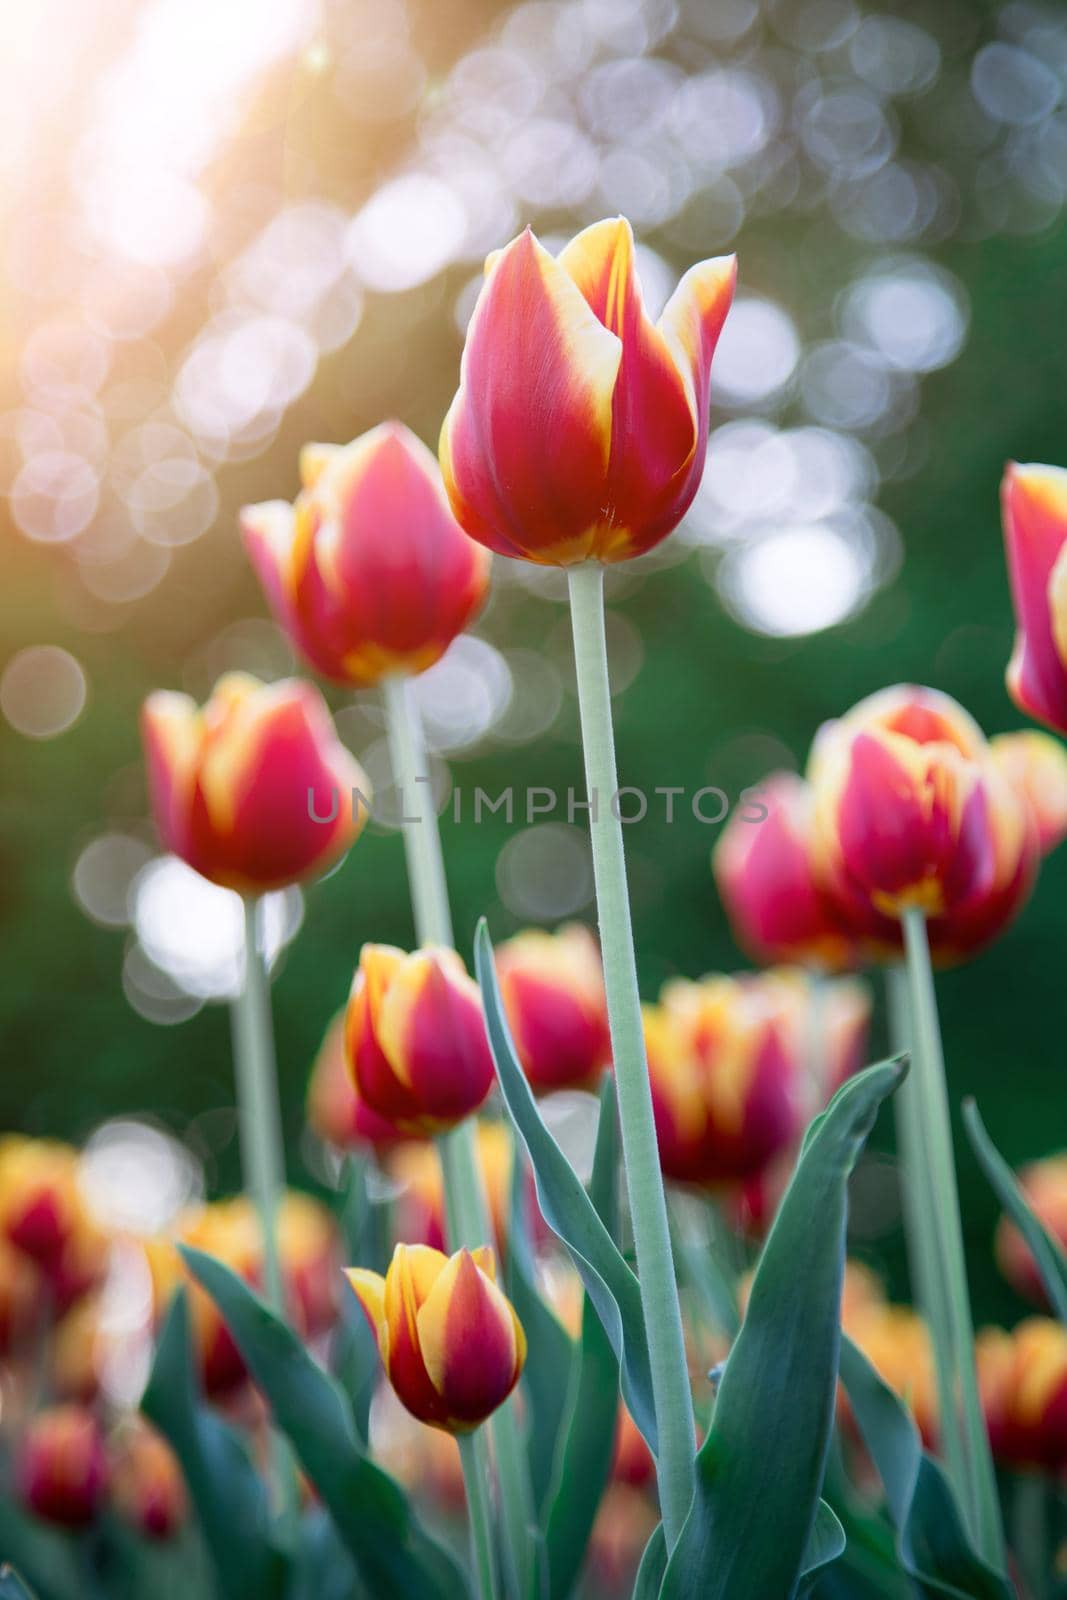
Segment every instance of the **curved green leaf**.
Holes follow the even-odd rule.
[[[1007,1214],[1019,1230],[1030,1250],[1052,1308],[1060,1321],[1067,1324],[1067,1259],[1059,1243],[1048,1231],[1032,1210],[1008,1164],[994,1146],[983,1123],[974,1100],[969,1098],[963,1102],[963,1121],[972,1145],[985,1174]]]
[[[546,1532],[551,1600],[565,1600],[577,1580],[612,1464],[619,1402],[619,1364],[592,1301],[586,1296],[583,1308],[580,1347],[569,1390],[566,1419],[552,1485]],[[617,1233],[616,1185],[618,1164],[618,1132],[614,1081],[609,1075],[602,1084],[597,1139],[589,1195],[611,1236]]]
[[[467,1600],[468,1584],[450,1556],[419,1525],[400,1486],[369,1459],[362,1446],[348,1400],[339,1384],[320,1368],[294,1333],[267,1308],[242,1280],[214,1258],[184,1246],[180,1248],[190,1270],[216,1303],[256,1383],[270,1404],[276,1426],[287,1436],[372,1594],[427,1600]]]
[[[532,1162],[540,1205],[547,1222],[566,1245],[620,1362],[624,1399],[638,1427],[655,1453],[656,1433],[650,1369],[638,1280],[616,1246],[584,1188],[544,1122],[514,1050],[497,983],[491,943],[484,917],[478,925],[475,944],[475,965],[486,1013],[487,1030],[504,1099]]]
[[[849,1079],[809,1130],[798,1164],[767,1239],[752,1284],[746,1316],[723,1369],[710,1430],[697,1458],[697,1484],[693,1504],[661,1586],[664,1600],[749,1600],[756,1595],[789,1599],[801,1581],[815,1528],[834,1411],[847,1203],[847,1181],[881,1104],[903,1078],[903,1064],[890,1060]]]
[[[141,1410],[169,1441],[181,1464],[208,1551],[225,1594],[237,1600],[255,1600],[282,1594],[288,1559],[273,1542],[267,1491],[239,1434],[202,1403],[193,1364],[186,1291],[180,1288],[172,1300],[159,1340],[150,1377],[141,1402]]]
[[[923,1595],[961,1600],[1012,1600],[1014,1592],[1007,1579],[986,1565],[972,1547],[949,1483],[939,1464],[924,1450],[910,1414],[851,1340],[843,1339],[839,1370],[860,1433],[882,1480],[889,1516],[897,1532],[898,1550],[903,1566]]]
[[[798,1596],[808,1595],[825,1572],[844,1552],[846,1545],[845,1531],[835,1512],[826,1502],[820,1499],[817,1505],[815,1519],[805,1552],[797,1592]]]

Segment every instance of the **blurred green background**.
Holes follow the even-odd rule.
[[[285,660],[240,551],[234,513],[245,501],[293,496],[298,448],[309,437],[343,441],[396,414],[432,443],[457,380],[461,318],[481,254],[529,220],[553,238],[614,209],[630,210],[655,271],[676,273],[699,256],[738,249],[742,292],[757,309],[727,355],[713,423],[712,463],[791,428],[819,429],[864,481],[830,512],[771,455],[704,498],[688,529],[613,585],[621,781],[738,791],[777,764],[801,764],[817,724],[883,684],[911,678],[957,695],[990,733],[1021,725],[1002,684],[1012,633],[996,496],[1005,459],[1063,461],[1067,419],[1059,341],[1067,260],[1064,13],[1031,6],[645,3],[270,5],[278,47],[241,76],[242,40],[229,40],[235,71],[199,88],[182,80],[213,47],[209,9],[193,7],[188,59],[168,49],[175,8],[111,0],[109,29],[58,3],[23,25],[8,65],[6,268],[2,359],[3,609],[0,624],[0,927],[1,1127],[82,1140],[106,1117],[148,1114],[195,1144],[213,1189],[237,1183],[227,1007],[193,1000],[146,959],[125,911],[128,872],[153,852],[136,732],[139,703],[153,686],[187,687],[201,699],[223,665],[282,672]],[[1067,853],[1050,858],[1021,921],[990,953],[939,981],[952,1095],[971,1094],[1012,1162],[1067,1145],[1061,1054]],[[464,789],[582,785],[559,585],[502,571],[476,633],[489,646],[432,691],[451,781]],[[277,1041],[293,1174],[301,1173],[302,1100],[308,1068],[365,939],[412,942],[400,839],[373,826],[332,878],[307,890],[303,924],[276,968]],[[442,826],[461,949],[484,910],[499,936],[528,920],[590,914],[584,848],[560,814],[537,836],[469,808]],[[707,867],[717,829],[655,811],[628,832],[642,986],[739,964]],[[960,1177],[978,1318],[1014,1319],[1020,1309],[990,1259],[996,1206],[961,1140]],[[85,710],[56,737],[34,737],[49,718],[10,664],[40,644],[70,652],[88,684]],[[892,1170],[873,1154],[856,1189],[856,1242],[906,1292]],[[381,747],[374,697],[329,696],[360,756]],[[137,162],[171,164],[158,216],[139,210]],[[94,840],[119,838],[109,883],[74,873]],[[183,88],[154,102],[152,73],[163,61]],[[182,145],[207,104],[210,149]],[[183,184],[205,202],[179,236]],[[908,290],[875,303],[854,289],[872,282]],[[338,258],[317,300],[314,275],[332,250]],[[388,189],[397,174],[422,174],[423,188]],[[872,1145],[892,1151],[888,1118]],[[885,1043],[879,993],[873,1048]]]

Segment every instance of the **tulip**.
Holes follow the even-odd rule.
[[[357,1093],[371,1109],[405,1132],[432,1134],[447,1130],[478,1109],[490,1090],[494,1073],[478,986],[468,977],[461,958],[451,949],[432,947],[407,954],[391,946],[364,945],[347,1006],[345,1047],[349,1071]]]
[[[1001,492],[1002,517],[1008,569],[1017,628],[1015,645],[1007,672],[1008,691],[1020,709],[1062,733],[1067,733],[1067,564],[1062,555],[1067,536],[1067,470],[1039,464],[1021,466],[1012,462],[1005,471]]]
[[[178,1460],[170,1446],[155,1430],[139,1419],[132,1419],[121,1428],[110,1452],[111,1501],[123,1520],[148,1540],[163,1542],[175,1537],[186,1525],[189,1513],[188,1496]]]
[[[1060,1153],[1026,1166],[1017,1175],[1017,1180],[1030,1207],[1046,1229],[1063,1248],[1067,1249],[1067,1153]],[[1047,1306],[1047,1294],[1028,1245],[1014,1223],[1003,1215],[998,1225],[995,1240],[996,1259],[1003,1274],[1021,1295],[1040,1306]]]
[[[596,1581],[598,1593],[617,1595],[630,1593],[644,1551],[657,1523],[656,1511],[645,1493],[623,1484],[609,1484],[598,1508],[590,1539],[588,1565]]]
[[[156,1316],[161,1315],[179,1284],[186,1288],[201,1378],[208,1394],[220,1398],[243,1386],[247,1376],[243,1360],[214,1302],[189,1275],[175,1244],[186,1244],[215,1257],[251,1286],[260,1287],[264,1279],[263,1233],[257,1210],[244,1195],[190,1209],[178,1218],[173,1235],[145,1240],[145,1256],[152,1283]],[[286,1307],[296,1330],[306,1338],[315,1338],[333,1325],[337,1310],[334,1284],[340,1260],[336,1227],[328,1211],[309,1197],[289,1190],[281,1199],[276,1217],[276,1234]]]
[[[611,1480],[616,1483],[626,1484],[633,1488],[653,1488],[655,1481],[655,1462],[648,1445],[626,1407],[620,1402],[618,1411],[611,1469]]]
[[[212,882],[248,894],[258,894],[321,874],[349,848],[363,827],[370,790],[362,770],[337,738],[324,701],[311,685],[293,680],[265,685],[245,673],[229,673],[219,680],[209,701],[200,710],[188,696],[167,692],[153,693],[143,705],[142,726],[152,806],[163,845]]]
[[[398,1244],[385,1277],[364,1269],[350,1269],[345,1274],[377,1338],[386,1374],[399,1399],[417,1419],[448,1432],[462,1435],[474,1429],[499,1407],[515,1387],[526,1357],[525,1333],[511,1305],[496,1285],[493,1252],[486,1246],[469,1253],[465,1248],[450,1257],[427,1247]]]
[[[999,930],[1024,900],[1032,881],[1036,841],[1028,809],[994,765],[980,729],[960,706],[937,691],[901,686],[869,697],[839,721],[822,729],[811,757],[821,869],[840,897],[887,918],[899,918],[912,907],[931,920],[931,945],[968,953]]]
[[[1000,1330],[983,1330],[978,1342],[978,1365],[986,1424],[994,1454],[1001,1462],[1014,1467],[1039,1467],[1059,1474],[1067,1465],[1067,1329],[1049,1318],[1036,1317],[1025,1320],[1007,1335]]]
[[[330,1024],[312,1068],[306,1099],[306,1112],[308,1124],[318,1137],[340,1150],[369,1148],[381,1153],[410,1138],[389,1121],[375,1113],[355,1091],[346,1062],[344,1043],[345,1015],[343,1009]]]
[[[16,1356],[32,1337],[44,1294],[43,1279],[32,1261],[0,1236],[0,1357]]]
[[[736,941],[751,959],[763,966],[778,962],[795,962],[830,971],[856,966],[859,955],[856,932],[818,874],[815,853],[813,796],[809,785],[798,775],[780,771],[758,785],[758,801],[765,815],[749,818],[750,802],[734,811],[711,854],[715,880]]]
[[[611,1050],[604,984],[599,950],[592,934],[582,925],[570,924],[553,933],[530,929],[501,944],[496,951],[497,976],[512,1036],[521,1065],[535,1092],[591,1086],[610,1059]]]
[[[78,1152],[71,1147],[54,1141],[28,1139],[13,1134],[0,1140],[0,1228],[9,1242],[41,1267],[55,1266],[85,1213],[78,1187]]]
[[[376,427],[347,446],[310,445],[301,453],[301,492],[293,505],[275,502],[244,508],[240,520],[246,547],[276,617],[305,661],[327,678],[363,688],[395,673],[417,674],[434,664],[478,613],[487,592],[489,557],[460,530],[450,511],[433,454],[405,426],[393,421]]]
[[[105,1352],[100,1305],[97,1298],[82,1300],[63,1316],[55,1328],[51,1348],[50,1371],[52,1390],[59,1399],[89,1405],[97,1397]]]
[[[82,1406],[55,1406],[38,1413],[30,1421],[16,1451],[14,1469],[18,1497],[27,1509],[44,1520],[70,1529],[91,1525],[101,1505],[107,1484],[107,1466],[102,1438],[94,1415]]]
[[[1067,752],[1057,740],[1038,730],[1031,729],[996,736],[990,742],[990,751],[995,764],[1015,790],[1021,793],[1029,806],[1036,826],[1039,851],[1042,856],[1047,855],[1067,837]]]
[[[459,523],[474,538],[495,552],[548,565],[621,561],[648,551],[676,527],[696,494],[704,468],[711,359],[732,299],[737,268],[733,256],[706,261],[687,271],[656,324],[647,316],[634,266],[634,240],[629,223],[621,217],[585,228],[555,259],[528,230],[487,261],[486,277],[467,332],[459,389],[443,425],[439,452],[446,488]]]

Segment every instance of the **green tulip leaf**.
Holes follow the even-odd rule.
[[[656,1435],[650,1368],[638,1279],[620,1252],[582,1184],[544,1122],[514,1050],[498,986],[490,937],[483,917],[478,927],[475,945],[475,964],[486,1013],[487,1030],[505,1103],[531,1158],[540,1206],[547,1222],[567,1247],[621,1366],[623,1396],[635,1422],[655,1453]]]
[[[341,1540],[332,1518],[320,1507],[313,1507],[303,1518],[300,1546],[294,1565],[292,1583],[286,1594],[286,1600],[370,1600],[366,1589],[359,1579],[351,1556]]]
[[[252,1376],[270,1404],[276,1426],[287,1436],[305,1472],[317,1491],[371,1593],[424,1600],[466,1600],[468,1589],[464,1576],[447,1552],[420,1527],[399,1484],[370,1460],[363,1447],[348,1399],[339,1383],[320,1367],[294,1333],[226,1266],[207,1255],[184,1246],[181,1253],[193,1275],[215,1301]]]
[[[566,1600],[578,1578],[602,1495],[609,1479],[614,1449],[619,1399],[619,1364],[591,1298],[586,1295],[583,1307],[581,1336],[577,1360],[572,1367],[565,1422],[550,1495],[546,1532],[551,1600]],[[598,1130],[589,1195],[611,1237],[617,1236],[618,1129],[614,1079],[606,1075],[601,1091]]]
[[[529,1233],[525,1174],[522,1156],[516,1143],[513,1152],[506,1264],[506,1291],[526,1333],[528,1354],[521,1381],[528,1419],[528,1453],[534,1507],[541,1507],[550,1481],[567,1395],[566,1375],[570,1370],[575,1356],[573,1342],[538,1291],[533,1250]]]
[[[805,1553],[799,1582],[796,1592],[798,1596],[806,1596],[810,1594],[825,1572],[843,1553],[846,1547],[846,1537],[844,1529],[835,1512],[824,1500],[820,1499],[817,1505],[815,1519]]]
[[[11,1565],[4,1564],[0,1569],[0,1600],[35,1600],[35,1596]]]
[[[1014,1591],[1006,1578],[987,1566],[971,1546],[960,1511],[942,1467],[924,1450],[911,1414],[850,1339],[843,1338],[839,1369],[857,1426],[882,1481],[889,1515],[897,1534],[897,1546],[902,1565],[923,1596],[961,1600],[1013,1600]]]
[[[1051,1307],[1060,1321],[1067,1324],[1067,1259],[1059,1243],[1048,1231],[1029,1205],[1013,1172],[991,1141],[973,1098],[963,1104],[963,1120],[972,1145],[985,1174],[1007,1214],[1022,1235],[1032,1255]]]
[[[664,1600],[749,1600],[756,1595],[789,1599],[837,1537],[819,1505],[835,1407],[848,1179],[883,1100],[896,1088],[906,1068],[896,1059],[870,1068],[849,1080],[811,1126],[794,1174],[769,1234],[753,1280],[745,1318],[722,1371],[711,1426],[698,1455],[694,1501],[661,1585]]]
[[[193,1363],[186,1290],[180,1288],[172,1300],[159,1340],[149,1381],[141,1402],[142,1411],[170,1443],[182,1467],[207,1548],[224,1592],[236,1600],[258,1600],[283,1594],[288,1559],[273,1541],[267,1492],[240,1435],[202,1402]]]

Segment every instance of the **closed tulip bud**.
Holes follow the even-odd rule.
[[[948,959],[972,952],[1001,929],[1029,893],[1036,856],[1036,836],[1027,808],[995,767],[980,729],[961,707],[938,691],[903,686],[879,692],[821,731],[813,751],[812,766],[822,871],[847,900],[865,902],[882,917],[899,918],[907,908],[921,908],[931,920],[931,946]]]
[[[273,890],[321,874],[347,850],[362,830],[371,789],[358,764],[337,738],[324,701],[311,685],[294,680],[265,684],[246,674],[233,672],[221,678],[202,710],[186,695],[158,691],[148,698],[141,714],[152,809],[163,845],[212,882],[246,894]]]
[[[1067,1250],[1067,1153],[1060,1153],[1026,1166],[1017,1173],[1017,1180],[1030,1207],[1044,1226],[1063,1248]],[[1001,1217],[995,1237],[996,1259],[1003,1274],[1021,1295],[1040,1306],[1047,1306],[1047,1294],[1028,1245],[1020,1231],[1005,1215]]]
[[[1002,480],[1001,503],[1007,562],[1017,629],[1013,653],[1007,672],[1008,691],[1020,709],[1062,733],[1067,733],[1067,563],[1062,552],[1067,541],[1067,470],[1039,464],[1021,465],[1010,463]]]
[[[392,421],[377,427],[347,446],[308,445],[301,456],[302,489],[294,505],[278,502],[244,508],[240,519],[246,547],[276,617],[304,659],[326,678],[357,686],[370,686],[393,672],[418,673],[433,665],[476,615],[486,597],[489,557],[460,530],[446,500],[437,463],[425,445],[403,425]]]
[[[1041,855],[1046,855],[1058,846],[1067,835],[1067,751],[1053,736],[1031,729],[996,736],[990,742],[990,751],[995,764],[1013,788],[1022,795],[1029,807],[1037,830],[1038,845]]]
[[[856,965],[860,956],[856,929],[851,929],[841,907],[818,877],[815,849],[815,816],[811,788],[802,777],[786,772],[775,773],[758,786],[758,800],[763,813],[760,821],[749,817],[754,801],[736,808],[726,825],[711,856],[715,880],[737,944],[758,964],[797,962],[826,970],[838,970]]]
[[[511,1033],[523,1070],[535,1092],[591,1086],[610,1059],[611,1047],[602,967],[597,942],[587,928],[571,923],[553,934],[540,930],[524,931],[499,946],[496,953],[498,978]]]
[[[37,1264],[47,1269],[55,1267],[84,1215],[84,1207],[78,1187],[78,1151],[56,1141],[27,1139],[13,1134],[0,1140],[0,1228],[8,1241]]]
[[[496,1285],[493,1252],[487,1247],[460,1251],[450,1257],[428,1247],[399,1244],[385,1277],[363,1269],[350,1269],[345,1274],[377,1336],[384,1369],[399,1399],[417,1419],[450,1433],[466,1433],[475,1428],[502,1404],[515,1386],[526,1358],[526,1336],[512,1306]]]
[[[712,1183],[747,1178],[763,1169],[792,1144],[802,1126],[804,1103],[803,1067],[788,1025],[770,993],[753,979],[718,976],[695,982],[677,980],[665,986],[662,997],[665,1010],[674,1018],[688,1054],[693,1058],[707,1118],[704,1136],[704,1181]]]
[[[708,1112],[695,1056],[674,1017],[661,1006],[644,1005],[642,1009],[644,1040],[660,1163],[664,1175],[676,1182],[698,1184],[717,1178],[708,1158]]]
[[[375,1112],[356,1093],[347,1067],[344,1044],[345,1014],[343,1009],[330,1024],[312,1068],[306,1099],[306,1112],[308,1124],[318,1137],[340,1150],[367,1148],[383,1152],[411,1138]]]
[[[16,1450],[14,1470],[18,1495],[24,1506],[41,1519],[68,1528],[85,1527],[92,1523],[102,1503],[107,1481],[105,1450],[98,1425],[92,1413],[79,1405],[52,1407],[32,1417]]]
[[[644,553],[670,533],[688,509],[702,477],[706,447],[710,366],[732,298],[737,267],[733,256],[704,262],[688,271],[655,324],[644,309],[630,224],[621,217],[587,227],[555,258],[527,231],[488,260],[485,280],[468,329],[459,389],[443,426],[439,451],[445,483],[456,517],[471,536],[498,553],[559,567],[591,559],[613,563]]]
[[[1059,1473],[1067,1466],[1067,1330],[1059,1322],[1036,1316],[1021,1323],[1008,1334],[987,1330],[980,1336],[977,1353],[980,1390],[993,1452],[1003,1463],[1019,1467],[1037,1467]]]
[[[389,946],[364,945],[346,1011],[346,1058],[356,1093],[374,1111],[407,1133],[432,1134],[446,1130],[477,1110],[489,1093],[494,1073],[479,991],[456,952],[442,948],[427,948],[408,954]]]
[[[189,1513],[188,1495],[179,1462],[169,1444],[153,1429],[141,1420],[132,1418],[123,1424],[112,1443],[109,1455],[112,1504],[123,1521],[149,1540],[162,1542],[172,1539],[186,1526]]]

